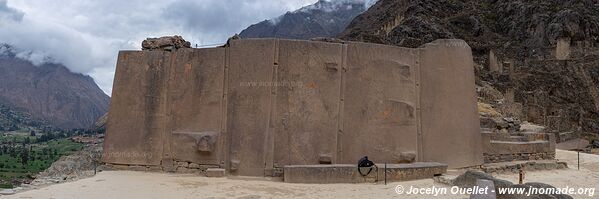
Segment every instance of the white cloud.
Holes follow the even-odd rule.
[[[0,43],[8,43],[26,51],[18,53],[18,56],[28,59],[35,63],[40,63],[50,61],[62,63],[72,71],[92,76],[102,89],[107,93],[111,93],[115,64],[118,51],[128,49],[140,49],[141,42],[144,38],[178,34],[195,44],[206,44],[223,43],[230,36],[240,31],[251,24],[278,16],[288,11],[297,9],[315,2],[317,0],[158,0],[154,1],[142,0],[74,0],[0,0]]]

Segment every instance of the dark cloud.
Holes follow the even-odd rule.
[[[7,43],[20,50],[16,55],[38,64],[49,62],[62,63],[72,71],[92,76],[102,89],[110,95],[118,50],[140,49],[141,41],[146,38],[168,35],[181,35],[194,44],[205,44],[224,43],[227,38],[253,23],[278,16],[289,10],[294,10],[318,0],[157,0],[153,1],[145,0],[50,0],[0,0],[0,43]]]
[[[297,5],[291,8],[286,5],[294,1],[274,0],[217,0],[213,1],[183,0],[177,0],[168,5],[163,15],[167,19],[172,23],[197,36],[199,44],[204,44],[218,42],[223,42],[230,36],[241,31],[246,27],[252,24],[263,20],[272,18],[280,15],[291,9],[297,9]],[[317,0],[302,0],[300,4],[294,3],[298,5],[306,4],[315,2]]]
[[[7,0],[0,0],[0,22],[7,21],[5,20],[17,21],[21,21],[24,15],[24,13],[16,9],[8,7],[7,2]]]

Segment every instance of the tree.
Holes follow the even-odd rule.
[[[29,151],[27,149],[23,149],[21,155],[21,160],[23,161],[21,161],[23,165],[26,165],[29,160]]]

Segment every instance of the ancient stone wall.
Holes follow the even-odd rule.
[[[508,133],[490,132],[482,132],[484,163],[509,162],[513,161],[536,160],[551,160],[555,159],[555,151],[556,139],[554,134],[546,133],[516,133],[512,134]]]
[[[481,140],[475,93],[473,64],[470,47],[462,40],[439,40],[418,48],[406,48],[364,43],[340,43],[271,39],[231,40],[227,47],[200,49],[180,49],[172,51],[123,51],[119,54],[105,142],[103,159],[106,163],[123,165],[161,166],[163,170],[170,171],[198,168],[221,167],[236,175],[273,176],[285,165],[325,164],[354,164],[366,154],[372,161],[392,163],[418,161],[432,161],[445,163],[454,168],[482,164]]]

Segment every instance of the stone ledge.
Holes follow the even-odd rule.
[[[546,152],[544,153],[524,153],[502,154],[491,154],[483,153],[484,162],[487,163],[498,163],[503,162],[522,161],[547,160],[551,160],[555,159],[555,153],[553,152]]]
[[[283,167],[284,173],[284,182],[293,183],[320,183],[324,184],[329,183],[360,183],[381,181],[385,180],[385,173],[384,164],[377,164],[378,168],[378,172],[375,169],[366,176],[360,175],[356,165],[346,164],[334,164],[330,165],[289,165]],[[418,162],[420,163],[402,164],[387,164],[386,175],[389,182],[421,179],[430,178],[445,173],[448,165],[434,162]],[[367,169],[362,170],[367,172]]]
[[[521,168],[526,171],[545,170],[565,169],[568,168],[567,163],[563,162],[559,162],[554,160],[541,160],[537,161],[521,161],[498,163],[491,163],[481,166],[481,170],[487,173],[518,173]]]

